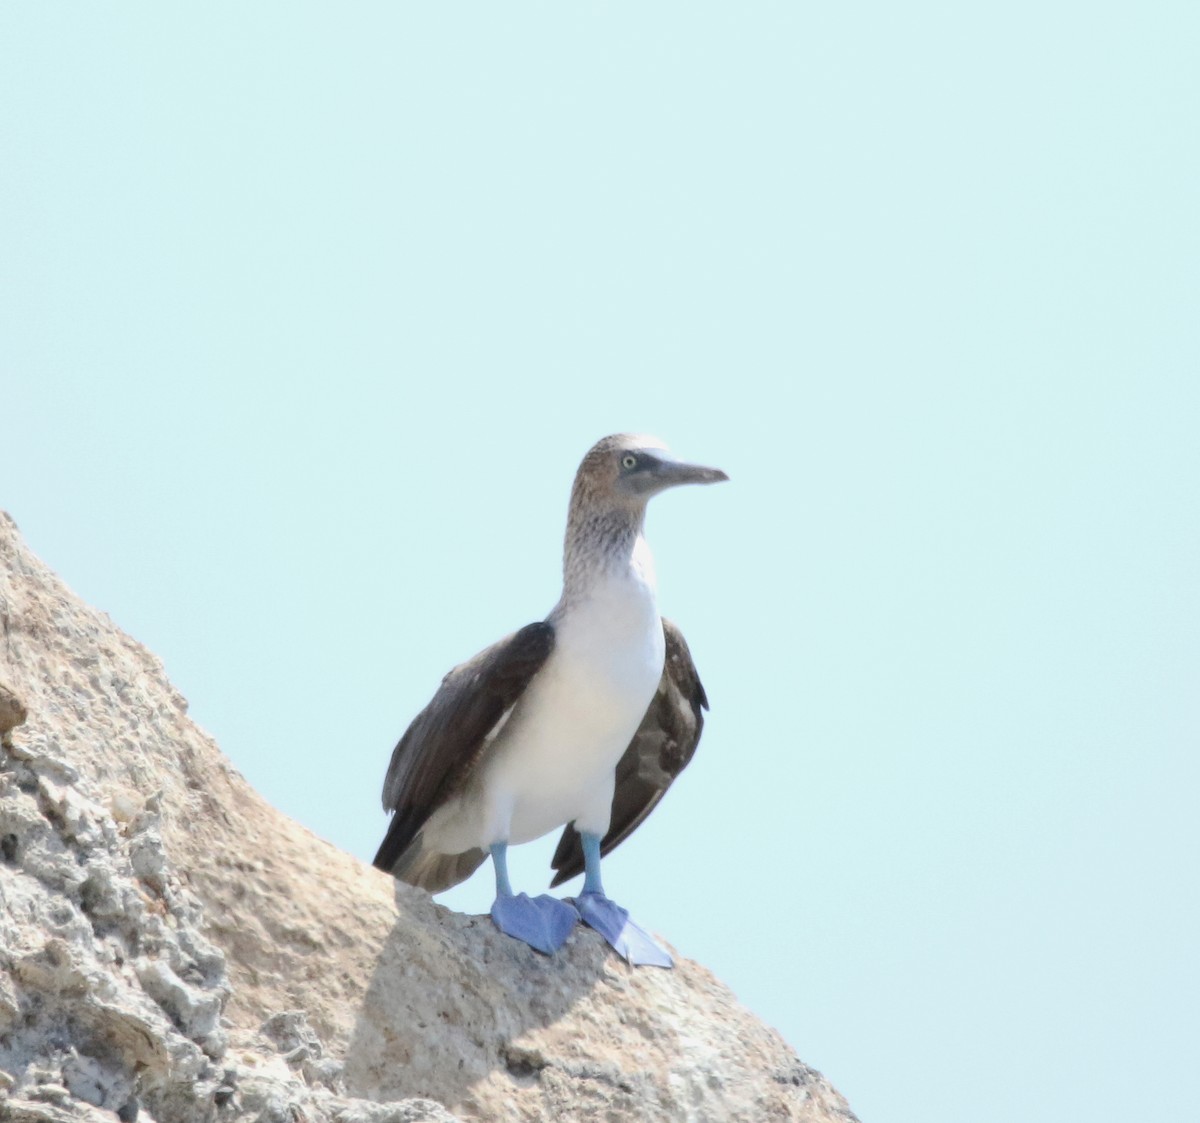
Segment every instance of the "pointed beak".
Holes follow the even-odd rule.
[[[685,484],[708,484],[727,481],[729,477],[725,472],[719,469],[680,461],[666,456],[660,456],[649,474],[657,486],[657,490]]]

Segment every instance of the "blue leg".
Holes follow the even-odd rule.
[[[506,858],[507,843],[496,843],[490,847],[496,878],[496,898],[491,909],[491,918],[501,931],[546,954],[551,954],[564,945],[578,918],[576,910],[570,905],[548,895],[531,898],[525,893],[514,895],[509,881]]]
[[[673,961],[669,953],[646,932],[630,919],[628,911],[617,905],[604,894],[600,872],[600,853],[601,839],[599,835],[581,832],[585,863],[585,877],[583,889],[575,904],[581,918],[604,937],[611,946],[631,964],[673,967]]]
[[[582,846],[585,858],[585,878],[582,893],[591,893],[604,896],[600,870],[601,858],[600,852],[601,846],[601,838],[597,834],[581,834]]]

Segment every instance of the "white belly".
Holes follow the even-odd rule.
[[[609,826],[615,767],[633,737],[656,691],[663,670],[665,643],[652,585],[620,577],[555,618],[555,647],[498,735],[488,760],[465,793],[431,823],[439,848],[451,851],[503,841],[525,843],[574,820],[579,829],[603,834]]]

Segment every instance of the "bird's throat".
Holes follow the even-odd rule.
[[[588,595],[595,586],[626,575],[636,581],[648,580],[653,588],[653,561],[643,534],[644,507],[633,511],[585,509],[571,511],[564,546],[563,576],[564,580],[564,600],[571,600]]]

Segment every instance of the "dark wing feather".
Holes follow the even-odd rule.
[[[389,873],[433,812],[476,766],[489,734],[523,692],[549,655],[555,639],[552,624],[538,621],[505,638],[449,672],[431,702],[418,714],[394,749],[383,788],[383,807],[395,813],[373,864]]]
[[[667,789],[692,759],[703,729],[703,709],[708,709],[708,701],[685,640],[676,626],[664,618],[662,622],[667,647],[662,680],[641,724],[617,766],[610,827],[601,844],[601,854],[608,854],[640,825],[666,793]],[[551,886],[556,886],[585,870],[581,839],[573,824],[565,827],[551,863],[556,872]]]

